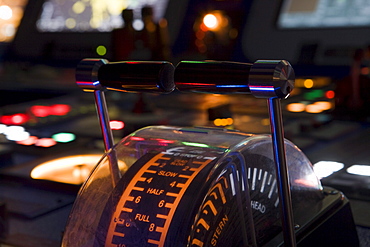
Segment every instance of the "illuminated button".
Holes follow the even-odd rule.
[[[75,140],[76,138],[76,136],[72,133],[57,133],[52,136],[52,139],[56,141],[56,142],[65,143],[71,142]]]
[[[306,112],[311,113],[321,113],[323,111],[320,106],[313,104],[309,104],[311,105],[307,105],[306,108]]]
[[[48,106],[39,105],[35,105],[31,107],[30,110],[33,115],[37,117],[46,117],[50,114],[50,110]]]
[[[225,126],[232,125],[234,121],[232,118],[228,118],[220,119],[222,118],[218,118],[214,120],[214,125],[219,126]]]
[[[328,110],[332,108],[332,104],[330,102],[324,101],[318,101],[313,104],[316,105],[322,109],[323,111]]]
[[[10,125],[20,125],[26,123],[30,118],[27,114],[17,113],[18,114],[10,115],[6,115],[1,117],[1,121],[3,124]]]
[[[335,92],[332,90],[330,90],[325,93],[325,97],[329,99],[333,99],[335,96]]]
[[[0,134],[3,134],[5,131],[7,127],[8,126],[4,124],[0,124]]]
[[[303,112],[305,110],[306,106],[305,104],[301,103],[291,103],[289,104],[288,104],[286,108],[287,108],[288,111],[293,112]]]
[[[107,51],[106,47],[101,45],[96,48],[96,53],[100,56],[102,56],[106,55]]]
[[[33,145],[37,142],[38,138],[35,136],[30,136],[26,139],[21,141],[17,141],[16,143],[22,145],[29,146]]]
[[[13,124],[20,125],[25,123],[29,120],[29,116],[26,114],[19,113],[17,114],[12,115],[11,119],[12,123]]]
[[[306,79],[304,82],[304,87],[307,88],[312,88],[314,85],[314,81],[311,79]]]
[[[328,110],[332,108],[332,104],[329,102],[323,101],[319,101],[312,104],[306,106],[306,112],[311,113],[320,113],[326,110]]]
[[[71,106],[70,105],[62,104],[54,104],[56,105],[51,105],[49,108],[49,114],[52,115],[61,116],[66,115],[70,112],[71,108]]]
[[[54,139],[50,138],[41,138],[36,141],[35,146],[42,147],[50,147],[56,145],[56,141]]]
[[[110,121],[110,126],[112,130],[120,130],[124,128],[124,122],[115,120],[111,120],[113,121]]]
[[[7,140],[14,141],[21,141],[26,139],[31,135],[21,126],[9,126],[5,129],[4,133],[6,137]]]

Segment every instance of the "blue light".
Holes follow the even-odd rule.
[[[250,86],[250,90],[263,91],[274,91],[275,89],[274,87],[270,86],[263,86],[265,87],[260,86],[254,87],[256,86]]]
[[[249,86],[245,85],[216,85],[217,88],[246,88]]]

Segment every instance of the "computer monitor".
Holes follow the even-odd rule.
[[[153,7],[154,16],[157,20],[163,17],[168,20],[168,28],[175,31],[171,34],[176,36],[188,2],[188,0],[171,1],[167,0],[137,0],[133,1],[97,0],[66,0],[62,1],[54,0],[30,0],[25,10],[24,17],[13,43],[12,55],[18,59],[31,60],[35,62],[49,61],[68,64],[72,67],[76,66],[77,62],[86,57],[98,57],[111,58],[111,51],[109,48],[111,44],[111,31],[124,25],[120,15],[124,8],[133,9],[135,19],[140,19],[142,7],[147,6]],[[98,54],[96,48],[103,46],[107,48],[107,53],[103,56]]]
[[[252,61],[258,59],[287,59],[293,64],[307,64],[316,65],[343,66],[350,65],[354,51],[359,48],[366,48],[370,43],[370,16],[366,14],[370,7],[370,3],[365,3],[365,1],[343,1],[321,0],[283,0],[277,1],[259,0],[253,2],[244,28],[242,45],[244,53],[247,59]]]
[[[321,0],[285,0],[282,4],[278,14],[277,25],[279,29],[307,29],[330,28],[343,28],[366,27],[370,26],[370,2],[366,1],[343,1]]]

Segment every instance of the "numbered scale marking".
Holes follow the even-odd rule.
[[[111,206],[106,207],[100,225],[106,226],[106,237],[99,236],[96,238],[105,240],[99,243],[94,246],[103,245],[112,247],[161,246],[223,246],[227,243],[231,246],[261,244],[275,235],[281,230],[279,225],[277,189],[272,160],[264,156],[238,153],[230,155],[219,164],[216,162],[224,152],[203,148],[175,147],[156,154],[146,154],[131,167],[132,172],[127,172],[118,185],[113,193],[111,205],[115,205],[113,211]],[[251,159],[247,169],[245,159],[246,155]]]
[[[175,148],[156,154],[143,165],[139,161],[133,166],[142,166],[130,181],[119,200],[115,211],[111,219],[107,233],[105,246],[163,246],[172,220],[175,212],[187,189],[199,172],[207,170],[204,168],[217,158],[218,152],[205,156],[205,151],[200,151],[199,148],[189,150],[182,147]]]

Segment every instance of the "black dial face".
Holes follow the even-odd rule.
[[[170,148],[164,152],[145,155],[134,164],[119,182],[107,203],[99,224],[95,239],[95,246],[167,246],[244,246],[256,243],[263,244],[265,239],[271,238],[279,232],[278,203],[277,189],[272,160],[260,155],[248,155],[248,160],[240,153],[229,154],[221,163],[216,162],[222,153],[209,149],[203,149],[191,147]]]
[[[279,201],[277,191],[275,175],[272,160],[264,156],[252,154],[247,155],[248,159],[246,162],[245,157],[238,152],[229,156],[223,163],[221,171],[216,173],[219,174],[213,182],[202,203],[197,214],[190,233],[188,246],[254,246],[263,244],[270,239],[280,231],[278,209]]]

